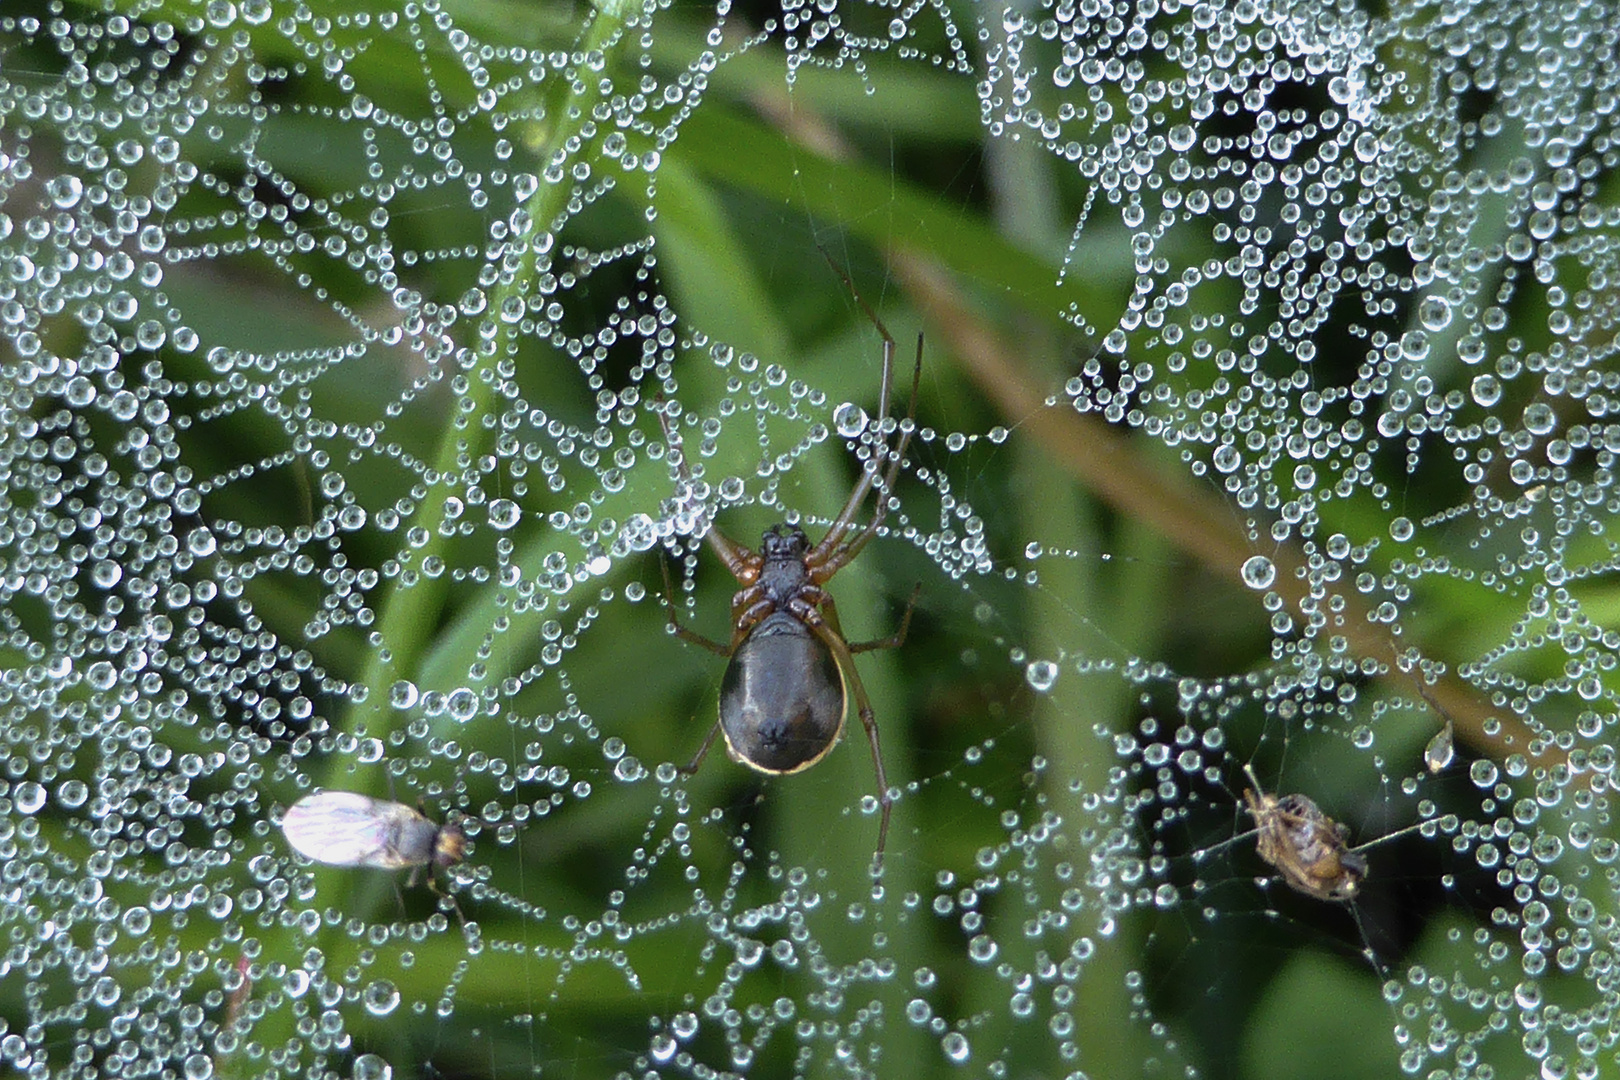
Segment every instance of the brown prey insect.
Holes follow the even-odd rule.
[[[857,485],[821,540],[813,546],[797,524],[776,524],[764,532],[757,553],[735,542],[711,524],[703,538],[741,586],[732,599],[730,643],[715,642],[679,624],[666,562],[663,567],[669,624],[676,635],[728,659],[720,695],[717,721],[685,772],[697,770],[719,732],[732,759],[766,774],[793,774],[815,765],[836,744],[843,730],[851,690],[873,757],[881,818],[873,871],[880,871],[892,808],[873,709],[852,657],[858,652],[899,646],[905,638],[918,591],[914,590],[896,633],[887,639],[851,644],[844,639],[833,599],[824,587],[838,571],[855,559],[882,526],[912,430],[922,363],[922,338],[919,334],[909,405],[896,447],[890,452],[884,426],[888,420],[895,341],[870,307],[856,294],[855,299],[883,338],[878,440]],[[682,447],[666,407],[659,412],[666,442],[673,455]],[[870,521],[857,528],[856,517],[872,490],[878,491]],[[690,488],[693,477],[683,456],[678,459],[682,483]]]
[[[1244,792],[1244,799],[1256,825],[1258,855],[1279,872],[1285,883],[1295,890],[1324,901],[1347,901],[1353,899],[1370,870],[1366,857],[1348,848],[1349,829],[1324,814],[1310,798],[1295,793],[1278,797],[1266,793],[1249,765],[1243,766],[1252,786]]]

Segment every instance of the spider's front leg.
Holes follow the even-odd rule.
[[[758,576],[762,562],[759,555],[725,535],[710,521],[702,537],[733,576],[745,585],[752,585]],[[690,490],[697,482],[685,458],[684,445],[669,416],[670,403],[665,402],[660,394],[656,411],[664,436],[666,446],[674,458],[681,482]]]
[[[731,608],[733,628],[731,647],[733,653],[749,635],[757,624],[777,609],[777,605],[767,595],[763,585],[755,584],[739,591],[734,595]]]
[[[701,646],[723,657],[729,657],[733,650],[698,633],[682,625],[678,619],[673,601],[673,587],[666,559],[660,551],[660,564],[663,575],[665,588],[663,599],[671,630],[681,640]]]

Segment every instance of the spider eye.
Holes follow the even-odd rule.
[[[761,553],[769,557],[789,557],[808,549],[808,544],[804,533],[798,526],[779,523],[766,530],[761,539]]]

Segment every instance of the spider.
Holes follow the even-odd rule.
[[[1345,901],[1354,899],[1369,871],[1368,859],[1348,847],[1349,830],[1323,813],[1312,800],[1301,794],[1278,796],[1266,794],[1251,768],[1244,766],[1252,787],[1244,791],[1244,799],[1256,824],[1258,855],[1277,869],[1288,886],[1309,896],[1328,901]]]
[[[662,563],[669,624],[674,634],[728,659],[720,693],[717,721],[684,772],[695,773],[720,733],[731,758],[764,774],[783,775],[804,771],[819,762],[841,738],[851,688],[873,757],[881,818],[872,871],[880,872],[892,808],[876,719],[853,659],[854,654],[903,644],[921,584],[914,589],[896,633],[888,638],[853,644],[844,639],[833,598],[823,588],[837,572],[856,558],[881,527],[911,434],[920,379],[923,342],[919,335],[908,409],[895,450],[889,453],[886,431],[841,511],[814,547],[798,524],[779,523],[765,530],[757,553],[734,541],[711,524],[703,538],[741,586],[731,603],[732,636],[726,645],[683,627],[676,616],[667,562]],[[888,419],[895,341],[858,292],[854,298],[883,338],[879,425]],[[667,447],[678,453],[681,444],[666,411],[659,412]],[[874,487],[879,494],[870,521],[857,528],[856,517]],[[683,457],[678,464],[683,483],[693,480]]]

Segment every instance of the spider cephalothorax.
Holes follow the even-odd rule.
[[[795,525],[777,524],[766,530],[763,535],[759,552],[761,561],[754,583],[739,592],[734,600],[734,607],[741,601],[747,606],[757,602],[754,597],[758,596],[776,607],[783,607],[809,589],[819,592],[811,583],[812,571],[807,561],[809,542],[802,529]]]

